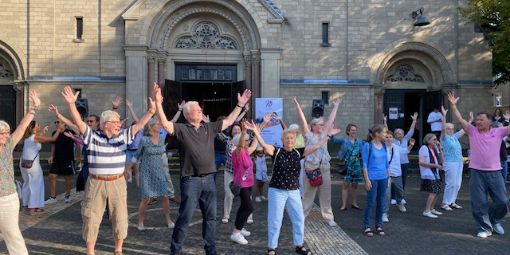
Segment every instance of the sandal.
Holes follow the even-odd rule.
[[[268,249],[267,254],[270,255],[277,255],[276,250],[274,249]]]
[[[312,252],[303,245],[299,246],[295,246],[297,247],[295,249],[296,253],[304,255],[312,255]]]
[[[385,233],[383,229],[381,228],[383,227],[377,227],[376,230],[377,234],[383,236],[381,235],[385,235]]]
[[[363,234],[369,237],[372,237],[374,234],[372,230],[370,230],[372,229],[368,227],[364,229]]]
[[[358,205],[351,204],[351,208],[358,210],[362,210],[361,209]]]

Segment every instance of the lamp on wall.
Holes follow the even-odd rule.
[[[411,13],[411,15],[412,19],[415,21],[413,25],[416,26],[426,26],[430,24],[430,21],[423,15],[424,9],[423,7]]]

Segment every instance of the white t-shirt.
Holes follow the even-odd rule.
[[[393,177],[398,177],[402,175],[400,157],[400,146],[392,145],[392,147],[387,147],[387,156],[388,162],[391,158],[391,161],[389,165],[390,172],[390,176]],[[393,150],[393,159],[391,156]]]
[[[438,179],[441,177],[437,176],[434,176],[434,174],[431,168],[425,167],[421,165],[419,165],[420,171],[421,179],[435,180],[436,178]],[[420,159],[425,158],[425,162],[427,163],[431,163],[430,158],[429,150],[427,146],[424,145],[420,147],[419,154],[419,160],[422,160]]]
[[[442,120],[443,117],[441,113],[439,112],[431,112],[428,117],[427,122],[430,123],[432,132],[437,131],[441,131],[442,123],[443,122],[431,122],[433,121]]]

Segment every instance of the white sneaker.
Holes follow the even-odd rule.
[[[262,202],[262,200],[260,196],[258,196],[255,198],[255,202]]]
[[[171,221],[167,224],[168,228],[173,229],[175,227],[175,223],[172,221]]]
[[[64,201],[66,203],[70,203],[71,201],[70,195],[66,195]]]
[[[53,204],[57,202],[57,199],[56,198],[52,198],[50,197],[49,199],[45,201],[45,203],[46,205]]]
[[[397,203],[398,202],[394,199],[391,199],[391,205],[396,205]]]
[[[504,235],[505,232],[503,227],[502,227],[501,223],[497,223],[493,225],[493,231],[500,235]]]
[[[269,199],[267,197],[263,196],[261,196],[261,197],[263,201],[267,201]]]
[[[403,200],[402,198],[401,203],[405,205],[406,204],[407,204],[406,200],[404,198]]]
[[[405,208],[404,203],[403,205],[402,203],[398,205],[399,211],[404,213],[405,212],[407,211],[406,206]]]
[[[248,218],[246,223],[249,224],[253,224],[254,223],[253,218]]]
[[[431,212],[432,213],[436,215],[442,215],[444,214],[434,209],[432,209]]]
[[[145,229],[144,225],[137,225],[137,229],[140,231],[144,231]]]
[[[433,218],[438,218],[438,216],[434,214],[430,211],[428,212],[423,212],[422,215],[426,217]]]
[[[231,234],[230,238],[232,241],[242,245],[244,245],[248,244],[248,242],[241,233],[237,233],[235,234]]]
[[[132,178],[133,177],[129,176],[127,181],[128,183],[132,183]]]
[[[445,204],[444,203],[441,207],[441,209],[445,210],[446,211],[452,211],[453,210],[449,205]]]
[[[453,203],[449,206],[452,208],[457,209],[462,209],[463,207],[455,203]]]
[[[388,214],[387,213],[383,213],[382,218],[382,222],[389,222]]]
[[[327,222],[329,226],[333,227],[338,225],[337,224],[334,220],[328,220],[328,222]]]
[[[480,230],[477,234],[477,237],[484,238],[486,238],[492,235],[492,232],[483,230],[481,232]]]
[[[251,234],[252,233],[248,231],[244,228],[242,228],[241,232],[240,230],[241,235],[245,236],[246,237],[250,236]]]
[[[229,221],[229,219],[227,218],[222,218],[222,220],[221,220],[223,224],[227,224]]]

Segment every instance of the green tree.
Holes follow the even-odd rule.
[[[493,72],[495,79],[495,84],[510,82],[510,0],[467,0],[469,7],[461,9],[462,14],[477,24],[478,24],[484,34],[489,41],[493,54]]]

